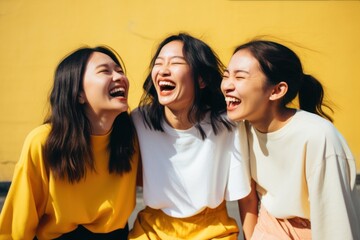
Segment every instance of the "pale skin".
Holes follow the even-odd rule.
[[[288,90],[288,86],[285,82],[281,82],[275,85],[268,83],[265,75],[262,71],[256,58],[252,56],[251,52],[245,49],[241,49],[234,54],[231,58],[227,68],[224,72],[221,88],[227,103],[227,113],[230,119],[236,121],[247,120],[259,131],[265,133],[275,131],[284,126],[291,118],[295,113],[294,109],[287,108],[281,105],[281,100]],[[258,207],[258,200],[256,192],[256,183],[252,179],[252,189],[249,195],[238,202],[245,238],[250,239],[254,230],[257,221]]]
[[[129,82],[120,66],[113,61],[108,55],[98,52],[94,52],[89,59],[85,70],[83,82],[83,90],[79,94],[79,102],[84,105],[86,114],[91,124],[92,135],[103,135],[108,133],[111,129],[115,118],[121,113],[128,110],[128,104],[127,99],[129,86]]]
[[[188,119],[188,113],[194,100],[194,84],[192,75],[192,71],[183,54],[183,42],[179,41],[173,41],[163,46],[156,59],[151,72],[153,83],[157,92],[159,102],[164,106],[165,118],[166,122],[174,129],[185,130],[190,128],[194,125]],[[138,174],[137,185],[143,186],[141,167],[140,165]]]
[[[192,75],[192,71],[183,54],[183,43],[180,41],[172,41],[165,45],[161,50],[155,61],[151,74],[152,76],[154,86],[155,86],[160,104],[164,106],[165,118],[168,124],[175,129],[184,130],[191,128],[193,125],[188,119],[188,113],[194,101],[194,81]]]

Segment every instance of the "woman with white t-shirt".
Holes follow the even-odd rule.
[[[222,76],[222,65],[216,55],[206,43],[187,34],[171,35],[161,42],[150,64],[151,70],[143,86],[145,91],[139,108],[132,113],[138,136],[141,151],[143,178],[143,195],[146,208],[139,213],[128,239],[237,239],[239,231],[236,221],[228,216],[225,204],[226,200],[237,200],[246,196],[250,191],[250,180],[247,168],[240,154],[240,141],[237,129],[226,117],[226,107],[220,88]]]

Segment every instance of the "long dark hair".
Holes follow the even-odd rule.
[[[184,44],[183,49],[184,56],[192,71],[194,83],[194,102],[188,114],[189,121],[192,122],[199,131],[203,139],[207,137],[200,124],[206,112],[210,111],[211,115],[211,122],[215,135],[221,127],[226,127],[229,131],[232,127],[232,123],[222,117],[222,113],[226,113],[226,105],[220,87],[224,66],[214,51],[204,42],[185,33],[181,33],[177,35],[172,35],[168,37],[160,43],[150,63],[149,73],[143,85],[144,92],[140,101],[140,110],[147,126],[154,130],[163,131],[162,122],[164,118],[164,107],[159,103],[156,90],[152,80],[151,71],[162,48],[167,44],[173,41],[180,41]],[[199,84],[199,78],[205,83],[206,87],[202,89]]]
[[[282,104],[284,107],[298,96],[299,100],[300,109],[319,115],[331,121],[332,123],[333,119],[328,114],[324,112],[323,107],[327,108],[332,112],[334,111],[329,105],[323,102],[324,94],[323,87],[319,80],[312,76],[304,73],[301,62],[296,53],[287,47],[276,42],[264,40],[254,40],[239,46],[235,49],[234,54],[241,49],[246,49],[250,51],[253,56],[257,59],[263,72],[266,76],[269,84],[275,85],[281,82],[286,82],[288,86],[288,90],[282,100]]]
[[[107,55],[125,71],[121,59],[117,53],[108,47],[102,46],[92,48],[84,47],[73,52],[63,59],[58,66],[55,72],[54,82],[50,96],[50,111],[49,116],[45,119],[45,123],[51,124],[51,130],[45,144],[43,153],[46,164],[53,173],[56,178],[65,179],[72,183],[77,182],[86,176],[86,169],[88,168],[95,172],[95,166],[91,146],[91,128],[90,123],[86,116],[83,105],[79,103],[78,97],[81,90],[86,66],[91,55],[95,52],[100,52]],[[108,148],[110,153],[109,172],[121,174],[131,170],[131,159],[135,149],[134,145],[135,141],[135,132],[133,124],[128,112],[123,112],[116,117],[111,134]]]

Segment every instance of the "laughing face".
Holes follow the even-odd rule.
[[[90,57],[87,64],[83,80],[83,90],[80,94],[79,102],[84,104],[88,118],[91,120],[94,118],[109,116],[115,117],[121,113],[128,110],[127,95],[128,97],[129,82],[121,67],[117,64],[106,54],[98,52],[94,52]]]
[[[232,57],[227,68],[224,72],[221,88],[227,104],[227,113],[230,119],[236,121],[243,120],[247,120],[254,123],[261,120],[267,115],[266,112],[269,108],[270,101],[269,98],[273,88],[267,84],[267,80],[266,77],[262,71],[258,62],[248,50],[242,49],[235,53]]]
[[[188,111],[193,102],[194,96],[194,83],[191,69],[184,56],[183,51],[183,43],[180,41],[172,41],[165,45],[161,50],[155,61],[151,74],[153,81],[153,83],[156,89],[159,101],[166,109],[171,109],[171,111]]]

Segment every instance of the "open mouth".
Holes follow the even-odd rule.
[[[228,107],[234,107],[240,104],[241,103],[240,99],[233,97],[225,97],[225,101],[226,101]]]
[[[159,81],[159,84],[158,82],[160,89],[160,91],[170,91],[174,90],[176,85],[172,82],[168,81]]]
[[[113,97],[125,97],[125,88],[121,87],[115,87],[117,88],[113,88],[110,92],[110,96]]]

